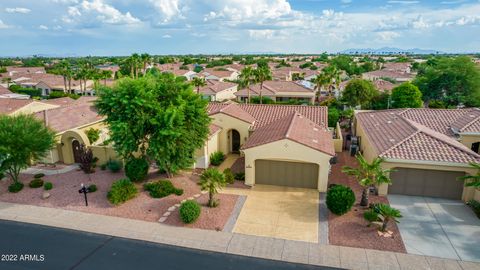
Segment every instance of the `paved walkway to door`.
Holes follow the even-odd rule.
[[[221,172],[228,168],[231,168],[232,166],[235,162],[240,156],[241,155],[231,153],[229,154],[227,154],[225,160],[219,165],[217,169]]]
[[[388,195],[388,199],[393,207],[399,209],[402,213],[403,217],[398,225],[400,232],[408,253],[460,260],[475,261],[480,262],[480,220],[475,215],[472,210],[461,201],[424,197],[400,195]]]
[[[246,195],[247,198],[234,227],[232,232],[243,234],[309,242],[314,243],[318,243],[319,234],[318,230],[319,218],[319,195],[318,190],[265,185],[256,185],[251,189],[243,189],[227,188],[222,191],[224,193],[231,193],[239,195]]]

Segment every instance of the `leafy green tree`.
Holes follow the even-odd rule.
[[[471,161],[470,166],[478,171],[477,172],[475,175],[468,175],[458,178],[461,180],[465,181],[465,186],[473,187],[479,190],[480,190],[480,163],[476,163],[472,162]]]
[[[389,92],[387,91],[382,93],[381,93],[373,98],[372,102],[371,103],[371,109],[375,110],[379,110],[390,109],[391,107],[391,96]]]
[[[329,107],[328,110],[328,126],[331,127],[336,127],[336,125],[338,122],[340,118],[340,112],[337,108],[333,107]]]
[[[464,104],[471,107],[480,106],[480,68],[474,64],[468,56],[463,56],[452,58],[436,58],[430,59],[425,63],[420,66],[417,77],[414,82],[419,88],[423,95],[423,99],[427,102],[431,100],[440,100],[445,102],[447,106],[456,106],[460,104]]]
[[[423,106],[422,94],[418,87],[408,82],[406,82],[392,89],[391,99],[393,108],[419,108]]]
[[[258,68],[254,70],[254,74],[255,82],[259,83],[260,85],[260,90],[259,95],[260,99],[260,103],[261,105],[263,101],[262,97],[263,87],[264,82],[272,79],[272,74],[268,66],[269,65],[265,66],[261,66],[257,67]]]
[[[27,168],[31,161],[42,159],[48,151],[53,148],[55,133],[48,128],[40,121],[31,115],[24,115],[12,116],[0,115],[0,155],[7,158],[2,162],[0,170],[6,173],[15,183],[19,182],[19,174],[21,170]]]
[[[378,91],[372,83],[372,82],[361,79],[352,79],[347,85],[342,94],[342,98],[344,102],[348,105],[353,107],[360,106],[363,108],[371,105],[371,101],[377,96],[380,95]]]
[[[208,206],[211,207],[216,207],[219,202],[214,199],[214,195],[218,193],[218,190],[226,186],[226,181],[224,176],[218,169],[214,168],[207,168],[202,174],[200,178],[200,182],[198,183],[201,187],[201,191],[208,191],[209,195]]]
[[[127,78],[120,80],[111,88],[102,88],[99,92],[99,97],[96,103],[99,113],[105,116],[110,129],[110,138],[117,152],[123,157],[128,160],[139,154],[142,157],[148,156],[151,160],[155,160],[161,169],[166,171],[169,176],[181,169],[189,168],[194,162],[194,152],[203,145],[208,136],[210,119],[206,110],[207,102],[192,91],[190,83],[177,80],[173,74],[163,73],[156,76],[149,75],[136,79]]]
[[[369,188],[373,186],[377,186],[384,183],[391,184],[391,180],[388,174],[394,170],[388,169],[383,169],[381,165],[385,159],[376,157],[370,164],[361,154],[357,154],[356,159],[358,163],[358,167],[343,166],[342,172],[350,176],[354,176],[357,180],[360,185],[364,188],[362,194],[360,205],[363,206],[369,206],[368,200]]]

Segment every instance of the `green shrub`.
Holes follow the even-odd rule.
[[[143,186],[145,190],[149,192],[150,196],[154,198],[162,198],[167,196],[171,194],[175,194],[179,196],[183,194],[183,190],[175,188],[171,182],[172,181],[166,180],[158,180],[160,181],[145,183],[144,186]]]
[[[125,173],[128,178],[132,181],[135,182],[139,182],[145,180],[148,174],[149,165],[148,161],[144,158],[133,158],[126,162],[125,167]]]
[[[14,183],[10,185],[9,184],[8,191],[12,193],[16,193],[22,190],[24,186],[24,184],[20,182],[16,182]]]
[[[374,212],[376,211],[372,209],[365,211],[363,215],[365,220],[367,220],[369,223],[369,227],[372,222],[380,221],[379,220],[379,216],[377,212]]]
[[[225,177],[226,182],[229,184],[233,184],[235,180],[235,176],[232,172],[230,168],[226,168],[223,172],[223,173]]]
[[[96,142],[100,137],[100,130],[98,129],[90,128],[89,130],[85,131],[85,133],[87,136],[89,140],[90,144],[92,144]]]
[[[245,179],[245,173],[243,172],[238,172],[240,173],[236,173],[235,176],[235,180],[244,181]]]
[[[138,192],[138,191],[134,184],[128,179],[120,179],[113,183],[110,190],[107,194],[107,198],[112,204],[117,205],[118,205],[125,202],[130,199],[134,198]]]
[[[96,192],[98,189],[96,185],[94,184],[88,186],[88,191],[91,193]]]
[[[37,173],[39,174],[35,174],[34,177],[35,178],[42,178],[46,175],[42,173]]]
[[[210,163],[215,166],[217,166],[221,164],[225,159],[225,155],[220,151],[216,151],[210,155]]]
[[[480,202],[475,200],[469,200],[467,204],[469,205],[477,216],[479,219],[480,217]]]
[[[44,182],[43,180],[39,178],[34,178],[36,179],[31,180],[29,184],[29,187],[32,188],[39,188],[43,186]]]
[[[44,185],[44,190],[51,190],[53,188],[53,184],[50,182],[46,182]]]
[[[327,192],[326,202],[328,209],[333,213],[337,215],[342,215],[348,212],[352,207],[356,199],[354,193],[351,188],[341,185],[332,186]]]
[[[101,164],[100,167],[101,170],[106,170],[107,166],[107,164],[105,163],[103,164]]]
[[[122,167],[122,163],[120,161],[116,160],[109,160],[106,165],[109,170],[114,173],[120,171]]]
[[[180,208],[179,209],[180,217],[183,222],[188,224],[192,223],[196,221],[200,215],[201,209],[200,205],[195,201],[191,200],[190,200],[181,204]]]

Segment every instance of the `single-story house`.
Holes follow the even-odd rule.
[[[204,84],[207,84],[199,89],[202,96],[210,101],[219,101],[219,102],[227,100],[235,99],[237,97],[234,95],[237,91],[238,85],[234,83],[214,80],[206,80]]]
[[[162,72],[172,73],[176,76],[182,76],[186,78],[188,80],[186,81],[191,81],[193,78],[197,76],[197,73],[193,71],[189,70],[181,69],[176,69],[172,70],[167,70]]]
[[[246,185],[265,184],[318,189],[320,191],[326,191],[330,169],[330,162],[335,153],[337,143],[341,144],[341,138],[335,137],[333,132],[328,128],[327,107],[317,106],[297,106],[224,103],[209,103],[208,112],[212,120],[210,136],[203,149],[198,151],[196,167],[205,168],[209,166],[209,155],[217,150],[226,153],[239,153],[245,158],[245,181]]]
[[[57,108],[59,105],[50,104],[40,101],[29,99],[4,98],[0,98],[0,114],[14,115],[23,114],[30,114],[49,109]]]
[[[205,68],[205,69],[197,75],[201,77],[205,78],[205,80],[215,80],[222,81],[226,80],[233,81],[238,79],[239,73],[239,72],[233,69],[225,68]]]
[[[374,70],[376,71],[367,72],[362,74],[362,78],[364,79],[373,81],[384,78],[389,78],[394,80],[398,82],[408,82],[413,80],[415,76],[414,75],[410,73],[394,71],[384,70]]]
[[[360,149],[366,159],[370,161],[377,157],[386,158],[383,167],[396,170],[391,173],[392,185],[383,185],[379,187],[379,194],[399,194],[469,200],[475,197],[480,200],[480,192],[466,187],[458,178],[466,174],[475,174],[476,170],[469,166],[470,162],[480,162],[479,148],[480,142],[480,108],[470,109],[401,109],[377,111],[356,112],[354,124],[354,135],[358,138]]]
[[[285,101],[294,100],[302,101],[306,103],[314,103],[315,99],[315,90],[309,88],[299,83],[290,81],[265,81],[263,84],[263,88],[261,88],[260,84],[257,84],[249,86],[248,89],[242,89],[235,93],[239,101],[245,101],[248,97],[248,92],[250,92],[250,97],[259,97],[261,91],[263,97],[267,97],[277,102],[281,102]]]

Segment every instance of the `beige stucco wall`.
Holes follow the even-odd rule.
[[[460,142],[470,149],[471,149],[473,143],[480,142],[480,134],[461,134],[460,137]]]
[[[237,97],[233,94],[237,92],[237,85],[236,85],[232,87],[216,93],[215,98],[216,99],[212,101],[222,101],[234,99]]]
[[[231,153],[230,132],[233,128],[238,131],[240,135],[240,145],[244,144],[249,135],[250,124],[236,118],[226,115],[222,113],[219,113],[212,116],[212,123],[218,125],[223,129],[220,132],[218,139],[218,150],[221,151],[225,154]]]
[[[120,158],[117,154],[112,146],[90,146],[89,148],[92,150],[93,156],[98,158],[98,160],[97,164],[103,164],[110,160],[119,160]]]
[[[53,105],[45,103],[34,101],[29,104],[12,113],[11,114],[11,115],[26,114],[31,114],[42,111],[59,107],[58,105]]]
[[[378,155],[375,150],[365,132],[362,126],[356,120],[355,127],[355,135],[360,137],[360,151],[361,149],[363,155],[367,161],[371,162]]]
[[[195,159],[196,161],[194,165],[195,168],[208,168],[210,164],[209,158],[212,153],[218,151],[219,141],[218,139],[219,137],[220,132],[218,132],[209,137],[204,146],[196,151],[195,154]]]
[[[260,159],[300,162],[315,163],[319,165],[319,169],[318,190],[321,192],[326,192],[328,185],[328,177],[330,169],[330,162],[331,156],[315,150],[311,148],[287,139],[278,141],[245,150],[242,151],[245,157],[245,184],[252,186],[255,185],[255,160]]]
[[[341,129],[339,124],[338,121],[335,128],[336,134],[336,138],[333,139],[335,152],[337,152],[338,153],[343,151],[343,137]]]

